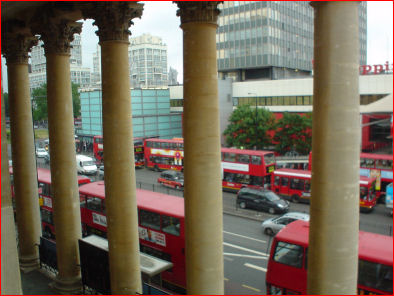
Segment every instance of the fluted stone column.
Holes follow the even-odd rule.
[[[179,9],[177,13],[181,18],[181,27],[183,31],[184,79],[184,142],[185,156],[184,163],[185,185],[185,218],[187,294],[224,294],[223,248],[221,162],[218,92],[216,54],[216,39],[217,17],[219,13],[217,6],[219,2],[182,2],[177,2]]]
[[[29,88],[28,65],[28,52],[32,46],[37,45],[37,39],[31,35],[26,35],[16,32],[17,28],[9,25],[5,37],[6,42],[2,49],[7,61],[8,84],[9,94],[9,107],[11,123],[11,136],[13,167],[13,171],[16,212],[19,246],[19,257],[21,270],[28,271],[39,268],[39,257],[37,244],[39,244],[41,232],[38,193],[37,173],[35,153],[34,135],[32,117],[32,109]]]
[[[312,195],[310,211],[311,215],[309,241],[308,268],[308,294],[356,294],[357,290],[358,239],[359,221],[359,172],[360,134],[358,69],[359,69],[358,2],[312,2],[315,11],[314,42],[314,89],[313,112],[313,134]]]
[[[120,294],[124,295],[142,293],[139,250],[138,219],[136,197],[136,185],[134,159],[130,87],[129,81],[128,40],[130,33],[128,29],[133,18],[142,16],[142,5],[134,2],[97,3],[96,7],[86,14],[95,19],[95,24],[99,29],[97,33],[101,50],[103,130],[105,182],[106,207],[109,250],[109,260],[111,287],[112,294]]]
[[[54,19],[43,22],[43,26],[40,32],[41,38],[44,42],[44,46],[47,65],[47,87],[48,109],[48,121],[51,159],[50,165],[52,182],[51,191],[53,198],[53,216],[54,220],[57,252],[58,274],[52,287],[60,293],[65,294],[75,293],[81,290],[81,277],[79,263],[78,239],[82,237],[81,228],[80,206],[77,181],[76,157],[75,146],[70,70],[70,43],[73,39],[73,35],[81,32],[82,24]]]
[[[1,97],[1,263],[1,295],[22,295],[21,279],[19,267],[19,260],[17,248],[13,209],[11,200],[10,179],[8,162],[7,139],[6,134],[3,90],[2,88]]]

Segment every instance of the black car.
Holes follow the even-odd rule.
[[[44,157],[45,164],[50,164],[50,155],[48,152]]]
[[[243,209],[248,208],[254,208],[252,209],[267,211],[271,214],[280,213],[286,213],[289,209],[289,202],[282,199],[278,195],[271,191],[266,189],[261,189],[243,188],[238,191],[236,202],[239,207]]]

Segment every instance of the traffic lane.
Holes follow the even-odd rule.
[[[224,214],[224,228],[223,232],[224,242],[223,246],[224,252],[225,286],[226,294],[265,294],[265,275],[268,259],[268,245],[270,238],[260,232],[260,224],[258,221],[246,219],[240,217]]]

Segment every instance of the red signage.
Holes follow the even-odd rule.
[[[364,65],[360,66],[360,73],[361,75],[374,74],[378,74],[383,72],[388,73],[392,73],[393,68],[393,64],[390,65],[388,61],[385,61],[387,62],[383,65],[379,64],[373,65]]]

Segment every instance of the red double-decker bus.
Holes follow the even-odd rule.
[[[393,154],[382,154],[364,153],[360,153],[360,176],[371,177],[377,177],[376,190],[380,191],[385,192],[386,186],[393,182]],[[312,152],[309,153],[309,159],[308,170],[311,170],[312,166]],[[384,194],[382,194],[381,199],[383,202],[384,198]]]
[[[289,224],[278,233],[274,238],[271,248],[266,275],[266,284],[267,294],[272,295],[284,294],[288,295],[301,294],[307,295],[307,258],[309,227],[309,222],[298,220]],[[357,294],[362,295],[380,294],[393,295],[393,242],[392,237],[378,234],[359,231],[358,276]]]
[[[37,168],[38,194],[41,216],[43,236],[47,238],[55,239],[55,231],[53,219],[53,199],[51,189],[51,173],[49,169],[41,168]],[[78,186],[92,182],[87,176],[78,175],[77,179],[78,181]],[[13,170],[10,166],[9,170],[11,178],[11,189],[13,201],[14,203],[13,177]]]
[[[140,168],[144,166],[144,142],[143,138],[134,138],[134,148],[135,166],[136,168]],[[98,162],[102,163],[103,161],[103,150],[104,152],[103,143],[103,137],[100,135],[98,135],[93,137],[93,150],[94,156]]]
[[[222,182],[223,189],[236,192],[243,187],[250,187],[255,188],[264,187],[270,187],[272,173],[275,170],[276,164],[274,152],[269,151],[249,150],[226,148],[221,148],[222,160],[221,164],[223,173]]]
[[[305,201],[310,201],[311,195],[311,171],[307,170],[283,169],[278,169],[273,172],[272,177],[271,190],[294,202]],[[381,192],[376,190],[376,178],[360,176],[360,210],[364,212],[371,212],[376,205]]]
[[[276,163],[274,153],[270,151],[247,150],[228,148],[221,148],[222,181],[222,185],[225,190],[236,192],[243,187],[254,187],[256,188],[270,185],[272,172],[275,170]],[[167,170],[183,170],[183,159],[184,155],[183,146],[183,139],[178,138],[172,139],[155,139],[145,139],[145,162],[147,167],[158,171]]]
[[[162,272],[162,286],[167,289],[183,295],[186,291],[185,256],[184,212],[184,202],[183,198],[137,189],[138,224],[140,244],[140,251],[169,262],[173,263],[173,267],[169,270]],[[79,190],[80,194],[82,227],[84,235],[95,234],[106,238],[107,227],[105,197],[105,186],[103,181],[99,181],[81,186]]]
[[[144,145],[145,163],[145,167],[153,169],[157,171],[172,170],[182,171],[183,169],[184,148],[183,143],[183,139],[179,138],[169,139],[164,139],[153,138],[149,139],[146,139]]]

